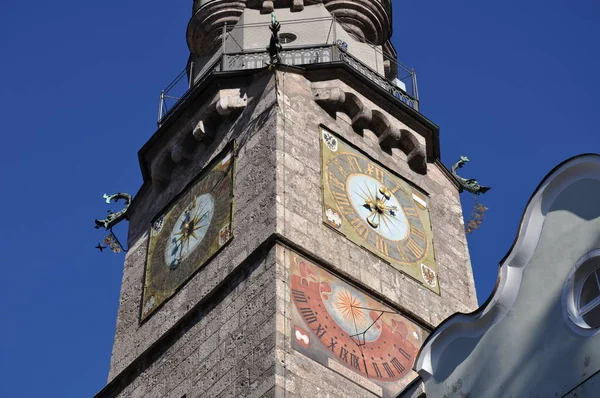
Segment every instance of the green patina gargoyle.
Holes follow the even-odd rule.
[[[276,65],[281,63],[281,58],[280,54],[283,49],[279,39],[279,32],[281,27],[279,23],[276,18],[275,13],[271,13],[271,24],[269,28],[272,33],[269,45],[267,48],[270,57],[270,61],[271,65]]]
[[[125,208],[118,212],[113,212],[109,210],[106,219],[101,220],[95,219],[95,228],[98,229],[102,227],[109,230],[114,226],[126,218],[126,214],[132,201],[132,195],[125,193],[115,193],[117,194],[109,195],[105,194],[103,195],[108,205],[112,201],[116,202],[120,200],[125,200]]]
[[[483,194],[492,188],[480,185],[477,180],[473,179],[466,179],[459,176],[456,172],[456,170],[463,167],[465,163],[469,162],[469,159],[465,156],[461,156],[459,161],[455,163],[452,167],[452,173],[456,178],[459,182],[463,189],[476,195]]]

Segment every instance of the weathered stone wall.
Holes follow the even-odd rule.
[[[273,250],[276,241],[291,242],[297,249],[325,262],[338,274],[359,285],[368,293],[399,309],[425,328],[431,328],[456,311],[469,311],[475,308],[476,299],[457,188],[439,164],[427,163],[427,174],[415,172],[407,163],[407,155],[398,149],[382,150],[377,136],[368,129],[358,130],[346,113],[329,114],[314,101],[314,86],[333,84],[361,98],[362,105],[386,115],[396,129],[409,131],[417,137],[419,145],[427,145],[426,133],[418,130],[419,123],[399,119],[381,97],[364,95],[341,80],[311,82],[297,69],[272,72],[265,70],[255,73],[240,91],[247,97],[247,104],[240,115],[214,125],[213,141],[202,141],[189,156],[189,161],[173,161],[179,153],[173,143],[186,142],[181,136],[190,133],[187,123],[172,122],[141,154],[142,164],[162,159],[169,165],[168,179],[161,178],[162,186],[154,183],[155,174],[150,175],[135,201],[130,218],[129,251],[126,258],[109,380],[116,380],[108,387],[125,386],[120,396],[127,397],[244,396],[238,388],[256,395],[285,393],[287,397],[312,395],[317,390],[333,396],[369,396],[364,389],[291,349],[289,324],[290,302],[284,293],[288,283],[288,271],[283,260],[283,246]],[[322,219],[321,164],[319,123],[324,125],[428,193],[441,290],[440,297],[324,225]],[[235,172],[234,239],[226,247],[144,323],[139,324],[139,316],[150,221],[199,174],[204,166],[233,138],[238,144]],[[191,99],[186,108],[206,112],[207,102],[215,93],[207,93]],[[180,118],[195,118],[194,114],[182,108]],[[250,362],[265,361],[255,370]],[[223,80],[217,86],[228,84]]]
[[[166,187],[158,190],[151,181],[147,181],[135,200],[129,226],[129,244],[131,248],[127,254],[124,268],[119,308],[109,376],[110,381],[179,321],[192,308],[215,289],[258,247],[275,232],[275,106],[274,82],[270,73],[266,72],[255,78],[244,91],[248,96],[248,108],[233,122],[223,123],[211,144],[200,144],[192,155],[192,161],[176,164],[170,174],[170,180]],[[148,231],[151,220],[197,176],[203,168],[232,139],[236,139],[239,146],[235,169],[233,240],[221,253],[210,262],[143,324],[139,323],[140,308],[148,241]],[[163,134],[163,138],[154,144],[157,158],[162,158],[161,152],[168,152],[172,142],[176,142],[182,134],[190,134],[184,129],[177,129],[178,123],[173,123],[174,128]],[[203,98],[199,98],[195,103],[189,104],[192,109],[204,109]]]
[[[277,245],[276,280],[277,304],[276,363],[276,392],[279,393],[278,397],[295,398],[319,396],[334,398],[356,398],[360,397],[371,398],[379,397],[369,390],[320,364],[293,349],[292,344],[292,332],[293,322],[291,318],[293,304],[290,292],[290,268],[289,255],[291,250],[283,246]]]
[[[272,246],[271,250],[260,250],[251,255],[247,262],[199,308],[190,312],[183,321],[165,336],[158,347],[154,347],[146,359],[139,362],[120,383],[103,393],[100,397],[147,398],[181,398],[185,395],[190,398],[203,397],[252,397],[275,396],[275,315],[276,309],[275,286],[275,250]]]
[[[346,115],[340,112],[334,119],[313,100],[312,83],[300,74],[287,72],[279,72],[279,115],[277,129],[277,229],[282,236],[299,245],[305,250],[335,266],[341,273],[362,284],[370,291],[381,295],[402,308],[425,326],[432,328],[454,312],[468,312],[476,308],[476,296],[465,234],[458,189],[437,164],[427,163],[427,174],[416,173],[407,166],[405,153],[395,149],[389,154],[382,151],[377,136],[367,129],[357,132]],[[344,137],[344,138],[381,163],[415,184],[429,194],[429,207],[434,236],[434,244],[439,271],[441,295],[437,295],[406,276],[367,251],[322,224],[322,196],[319,123]],[[421,133],[407,126],[408,122],[398,120],[360,92],[340,81],[329,81],[344,91],[352,92],[362,100],[364,106],[384,113],[397,129],[407,129],[417,136]]]

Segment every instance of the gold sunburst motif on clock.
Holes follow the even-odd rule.
[[[322,146],[323,219],[325,224],[340,232],[353,242],[367,249],[391,264],[392,266],[419,281],[422,285],[439,294],[439,288],[433,243],[433,239],[426,195],[386,169],[334,134],[322,128]],[[335,151],[331,149],[332,138],[336,143]]]
[[[338,293],[336,305],[341,312],[343,316],[352,319],[356,320],[362,323],[365,321],[365,316],[363,312],[361,303],[356,297],[346,290],[344,290]]]

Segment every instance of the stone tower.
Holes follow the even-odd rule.
[[[196,0],[187,33],[190,56],[185,74],[190,87],[174,106],[160,114],[159,128],[138,153],[144,182],[129,210],[129,250],[126,257],[108,384],[96,397],[338,397],[394,397],[415,375],[411,369],[420,345],[431,329],[455,311],[468,312],[477,305],[459,198],[459,185],[440,161],[438,127],[419,112],[415,73],[398,63],[391,41],[391,0],[296,0],[254,1]],[[268,67],[272,12],[280,23],[281,61]]]

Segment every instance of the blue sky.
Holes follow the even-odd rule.
[[[183,68],[187,59],[185,29],[193,2],[135,1],[130,0],[38,2],[4,0],[0,12],[1,87],[0,92],[1,135],[0,154],[3,186],[0,198],[3,222],[0,231],[0,280],[2,284],[0,314],[0,397],[89,397],[102,388],[106,380],[117,311],[123,256],[97,252],[93,247],[103,235],[93,227],[93,219],[105,215],[102,193],[124,191],[135,193],[141,184],[136,152],[155,131],[158,94]],[[494,188],[480,199],[490,209],[482,228],[468,238],[480,303],[488,297],[495,283],[498,263],[512,244],[524,206],[540,180],[559,162],[582,152],[598,152],[597,95],[600,90],[600,3],[594,0],[566,1],[451,1],[411,2],[394,0],[394,41],[400,60],[418,71],[422,112],[441,127],[442,160],[449,166],[463,154],[472,160],[462,173]],[[463,194],[465,211],[469,212],[473,197]]]

